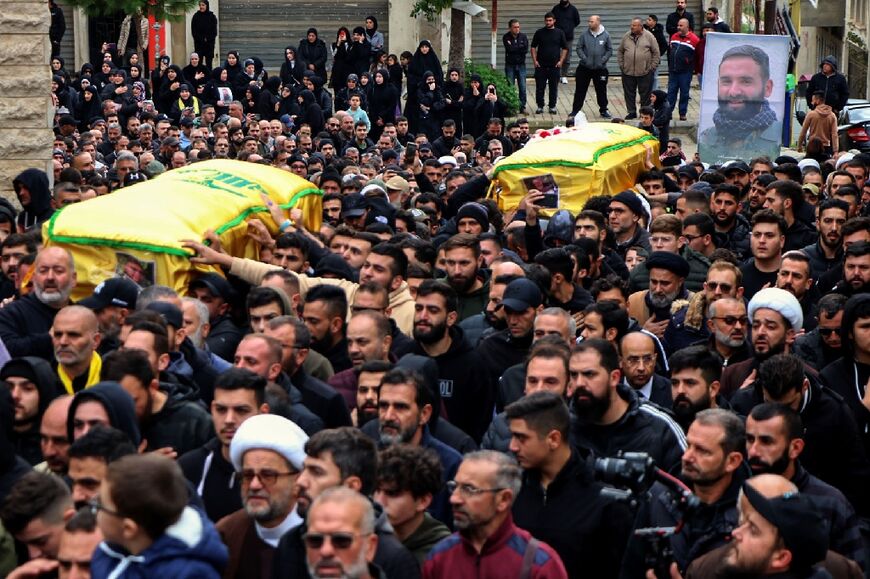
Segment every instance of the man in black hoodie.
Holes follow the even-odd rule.
[[[31,168],[23,171],[13,180],[13,187],[17,197],[24,210],[17,217],[19,232],[25,232],[35,227],[39,227],[53,215],[54,211],[51,205],[51,193],[48,178],[45,172],[38,169]]]
[[[15,446],[17,454],[34,466],[43,460],[40,444],[40,425],[42,416],[51,401],[63,394],[64,390],[52,368],[45,360],[34,357],[23,357],[9,360],[0,371],[0,379],[11,394],[14,405],[15,415],[13,427],[14,433],[11,439]]]
[[[125,349],[108,354],[103,362],[101,377],[106,380],[119,382],[135,401],[137,421],[148,450],[171,449],[179,456],[204,444],[212,437],[212,419],[200,403],[193,400],[180,389],[171,384],[160,384],[149,360],[153,353],[143,349],[148,346],[140,338],[149,339],[146,332],[134,331],[125,343]]]
[[[479,442],[486,430],[493,412],[494,399],[485,367],[475,363],[475,351],[458,325],[458,298],[456,293],[448,284],[433,280],[425,280],[417,290],[413,335],[416,343],[414,353],[432,358],[438,365],[438,377],[441,400],[447,413],[449,421]]]
[[[32,282],[34,287],[32,292],[0,309],[0,338],[12,357],[32,355],[48,360],[53,359],[54,351],[49,331],[52,325],[56,313],[70,303],[70,295],[77,282],[74,262],[71,254],[67,250],[57,247],[50,247],[42,250],[34,261]]]
[[[76,394],[70,405],[67,421],[67,439],[71,442],[87,433],[89,429],[98,424],[115,428],[125,433],[136,447],[140,446],[141,438],[135,408],[135,402],[118,382],[104,381]]]

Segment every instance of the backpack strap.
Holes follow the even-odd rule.
[[[521,570],[519,576],[520,579],[530,579],[535,556],[539,546],[539,542],[535,537],[530,537],[530,539],[525,550],[522,563]]]

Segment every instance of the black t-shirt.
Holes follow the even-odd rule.
[[[560,58],[562,49],[569,49],[568,44],[563,31],[558,28],[549,29],[545,27],[537,30],[534,35],[532,40],[531,47],[537,49],[537,61],[542,66],[554,67]]]
[[[740,267],[743,277],[744,294],[749,300],[753,296],[765,286],[765,284],[769,284],[768,287],[775,287],[777,278],[777,271],[768,273],[762,272],[756,267],[754,258],[751,258]]]

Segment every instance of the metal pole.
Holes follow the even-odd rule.
[[[491,66],[494,70],[496,67],[497,38],[498,26],[498,0],[492,0],[491,15]]]

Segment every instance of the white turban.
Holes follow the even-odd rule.
[[[791,325],[792,329],[799,331],[803,325],[803,315],[802,308],[796,297],[788,291],[777,288],[766,288],[756,293],[754,297],[750,300],[748,307],[748,315],[751,321],[756,311],[762,308],[770,309],[777,312],[785,318]]]
[[[252,417],[243,422],[236,432],[230,444],[230,456],[232,464],[237,471],[242,470],[242,459],[245,452],[254,449],[272,450],[283,457],[297,470],[302,471],[305,456],[304,447],[308,437],[302,429],[293,422],[283,417],[272,414],[262,414]]]

